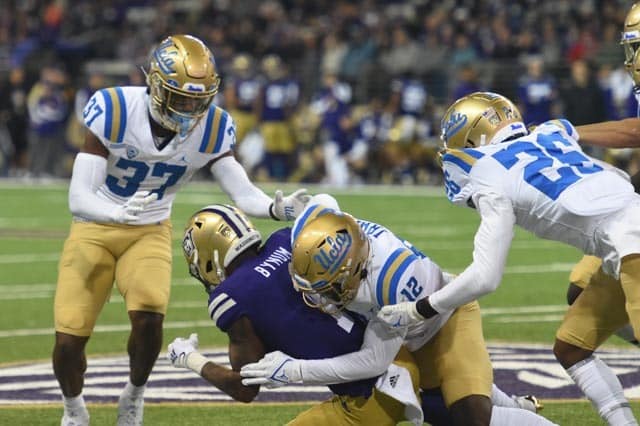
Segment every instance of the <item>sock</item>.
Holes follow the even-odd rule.
[[[65,418],[68,420],[74,420],[74,423],[79,424],[89,424],[89,415],[82,393],[77,396],[73,397],[67,397],[63,396],[63,403],[64,409],[63,420],[63,424],[65,424]]]
[[[130,380],[129,380],[124,389],[121,395],[121,398],[126,397],[126,398],[137,399],[143,396],[146,388],[146,384],[139,386],[132,384]]]
[[[494,406],[506,407],[515,408],[519,408],[518,403],[500,389],[493,383],[492,388],[491,401]]]
[[[515,425],[522,426],[558,426],[545,418],[539,415],[529,411],[517,408],[499,407],[494,405],[492,408],[492,413],[490,421],[490,426],[511,426]]]
[[[143,424],[144,392],[146,388],[146,384],[141,386],[135,386],[129,381],[126,385],[118,401],[118,411],[117,426],[138,426]]]
[[[632,326],[629,324],[627,324],[616,331],[615,334],[624,340],[636,346],[640,346],[639,342],[638,341],[635,337]]]
[[[601,417],[611,425],[638,425],[634,417],[627,400],[624,396],[621,384],[617,377],[605,363],[595,356],[591,356],[571,366],[567,371],[576,384],[590,401]]]

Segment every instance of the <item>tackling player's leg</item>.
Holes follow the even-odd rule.
[[[593,276],[598,270],[603,262],[600,259],[594,256],[585,255],[574,267],[571,272],[569,279],[570,283],[567,292],[567,303],[571,306],[587,285]],[[636,346],[640,346],[640,344],[634,335],[633,329],[629,323],[616,330],[615,335]]]
[[[119,291],[124,297],[131,325],[131,331],[128,341],[127,348],[130,360],[130,374],[129,381],[120,396],[118,406],[118,426],[141,425],[143,420],[144,394],[147,380],[162,347],[162,325],[169,299],[171,268],[171,255],[169,250],[171,238],[171,227],[167,222],[158,225],[140,226],[123,232],[137,232],[135,243],[129,246],[120,256],[116,273],[116,280]]]
[[[498,406],[492,403],[493,391],[493,371],[482,331],[482,324],[478,302],[472,302],[459,308],[432,339],[414,353],[415,357],[420,368],[421,380],[421,388],[428,391],[440,387],[451,417],[451,423],[455,425],[552,425],[548,420],[530,411],[510,406]]]
[[[55,342],[52,356],[53,368],[63,394],[64,411],[62,424],[84,425],[89,423],[89,415],[82,394],[86,365],[85,346],[91,335],[97,318],[110,293],[110,289],[113,282],[113,270],[116,261],[111,254],[101,243],[91,236],[95,230],[92,224],[76,222],[71,225],[70,233],[65,243],[59,265],[59,273],[54,302]]]
[[[625,397],[620,382],[613,371],[593,353],[613,332],[629,321],[625,309],[625,296],[621,283],[603,272],[600,268],[592,277],[582,293],[568,310],[556,336],[554,351],[555,356],[577,385],[589,399],[599,412],[600,416],[610,424],[637,424]]]

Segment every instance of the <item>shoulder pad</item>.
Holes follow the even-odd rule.
[[[100,90],[93,94],[87,103],[83,112],[83,118],[86,126],[94,133],[104,139],[116,143],[121,143],[124,138],[125,131],[127,124],[127,106],[124,94],[121,87],[113,87]]]
[[[207,114],[203,119],[204,123],[204,130],[199,150],[200,153],[215,154],[220,154],[232,149],[235,144],[235,125],[229,113],[223,109],[212,104]]]

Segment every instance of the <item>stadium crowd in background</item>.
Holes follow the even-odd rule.
[[[243,132],[236,151],[245,167],[258,180],[321,182],[344,185],[361,182],[426,183],[441,180],[434,157],[443,107],[460,96],[482,89],[493,90],[516,100],[528,125],[538,123],[550,116],[567,116],[575,125],[637,115],[631,81],[622,67],[623,52],[619,45],[619,31],[631,2],[615,0],[573,2],[564,0],[474,1],[391,0],[341,1],[290,0],[233,2],[226,0],[154,1],[12,0],[0,3],[0,176],[30,177],[69,176],[71,160],[81,142],[77,108],[99,87],[113,85],[144,85],[144,75],[138,67],[148,62],[149,49],[169,34],[188,33],[201,37],[213,51],[222,75],[224,88],[214,102],[230,110]],[[638,165],[630,152],[590,152],[636,172]]]

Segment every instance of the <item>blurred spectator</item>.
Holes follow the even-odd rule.
[[[593,74],[587,61],[583,60],[576,60],[571,66],[570,80],[561,91],[561,97],[564,107],[564,114],[567,119],[575,125],[582,125],[606,120],[607,115],[605,110],[604,95],[602,90]]]
[[[68,175],[70,171],[63,169],[64,165],[62,160],[65,155],[66,145],[65,136],[66,120],[69,114],[70,106],[69,98],[66,91],[67,77],[65,73],[61,68],[47,66],[41,70],[40,80],[31,88],[27,98],[30,128],[29,139],[29,148],[30,172],[35,177],[43,177]]]
[[[343,60],[347,52],[347,46],[337,32],[330,32],[325,37],[323,43],[323,53],[321,61],[321,72],[324,74],[338,74],[340,70]]]
[[[69,72],[70,92],[83,90],[88,78],[87,71],[98,69],[113,83],[139,85],[145,83],[138,69],[129,74],[124,64],[145,62],[149,46],[171,33],[186,32],[202,37],[213,50],[227,90],[237,77],[231,64],[241,52],[255,65],[271,54],[279,55],[284,68],[298,83],[272,84],[287,97],[285,120],[275,122],[287,123],[294,117],[301,130],[268,143],[271,149],[280,144],[269,163],[271,179],[284,179],[291,169],[297,169],[295,179],[317,179],[317,169],[296,166],[301,159],[295,152],[299,134],[305,142],[304,162],[316,161],[322,157],[313,141],[315,116],[303,117],[325,74],[337,75],[352,86],[352,139],[358,131],[359,117],[367,116],[374,105],[373,98],[389,100],[391,79],[410,73],[426,87],[436,110],[454,98],[478,89],[490,89],[515,99],[522,58],[533,54],[539,55],[545,65],[545,75],[563,82],[572,61],[586,58],[598,64],[606,116],[637,114],[636,102],[619,68],[622,52],[617,39],[628,5],[616,0],[577,2],[544,0],[445,1],[363,1],[316,2],[309,0],[247,0],[239,2],[201,0],[119,1],[114,2],[58,1],[0,1],[0,80],[7,81],[11,68],[22,68],[25,76],[17,89],[28,92],[39,79],[40,72],[47,63],[62,63]],[[260,94],[259,128],[274,130],[273,112],[264,107],[266,99]],[[264,146],[262,134],[254,133],[251,138],[256,149],[246,149],[260,157]],[[231,90],[217,95],[216,103],[235,104]],[[26,156],[13,157],[14,169],[23,167]],[[71,144],[75,144],[74,118],[69,124]],[[239,142],[244,130],[238,115]],[[392,127],[391,140],[399,134],[399,127]],[[439,121],[426,114],[425,121]],[[416,166],[410,166],[409,173],[416,173]],[[384,167],[372,163],[368,169]],[[376,170],[366,175],[379,176]],[[64,161],[53,158],[51,164]]]
[[[319,92],[312,101],[312,110],[321,117],[320,128],[320,140],[322,144],[325,172],[325,183],[342,187],[347,185],[350,180],[350,173],[348,163],[352,152],[354,139],[352,133],[353,124],[350,116],[351,110],[349,105],[352,95],[350,86],[343,82],[339,82],[335,74],[326,74],[323,78],[323,85]],[[360,157],[363,153],[357,153]]]
[[[278,180],[286,180],[295,166],[296,143],[291,130],[289,120],[298,102],[299,96],[299,91],[297,83],[288,77],[286,69],[280,58],[275,55],[267,55],[262,62],[262,67],[266,80],[262,85],[261,92],[257,99],[257,109],[261,121],[260,131],[265,143],[265,153],[264,164],[269,177]]]
[[[9,175],[19,177],[23,176],[27,173],[28,167],[27,149],[28,145],[27,135],[28,123],[27,98],[28,89],[26,83],[24,69],[17,67],[11,70],[8,80],[2,82],[0,89],[0,121],[5,125],[11,140],[12,151],[9,163]]]
[[[467,64],[462,66],[458,72],[458,77],[453,89],[451,97],[451,102],[469,94],[485,90],[478,80],[478,75],[475,66],[472,64]]]
[[[455,43],[454,48],[452,53],[451,51],[451,64],[455,67],[475,62],[478,56],[475,47],[472,45],[471,41],[467,35],[463,33],[458,33],[455,38]]]
[[[593,75],[588,62],[586,60],[578,59],[571,64],[571,71],[570,80],[561,91],[561,97],[564,107],[564,115],[573,125],[580,125],[598,122],[606,120],[607,116],[607,112],[605,108],[605,95],[596,79]],[[588,154],[602,159],[605,150],[595,147],[585,147],[584,149]]]
[[[518,83],[517,96],[516,100],[523,115],[525,124],[539,124],[549,120],[557,115],[554,109],[557,93],[555,79],[545,72],[542,58],[537,56],[531,56],[526,61],[526,74],[520,78]]]
[[[380,53],[380,61],[383,67],[388,74],[394,77],[410,73],[414,74],[418,72],[419,61],[417,59],[421,57],[422,50],[417,43],[410,38],[405,27],[398,26],[393,29],[391,37],[391,43],[385,50]]]
[[[66,131],[66,139],[70,149],[78,152],[84,144],[86,130],[84,124],[83,111],[90,97],[98,90],[106,87],[105,75],[101,72],[97,71],[89,72],[85,85],[76,90],[74,102],[74,112],[70,117]],[[71,169],[73,164],[66,164],[65,168]],[[69,160],[74,159],[69,156]]]
[[[238,144],[242,143],[248,133],[254,129],[257,125],[256,108],[256,103],[260,90],[260,83],[254,72],[251,57],[246,54],[239,54],[233,59],[230,72],[225,78],[225,87],[224,94],[226,106],[234,120],[236,125],[236,139]]]
[[[354,95],[357,101],[362,101],[366,98],[367,76],[372,67],[377,50],[377,46],[371,37],[369,36],[367,28],[362,24],[358,23],[350,24],[349,31],[349,41],[347,51],[343,59],[339,74],[341,78],[345,79],[354,89]]]
[[[387,108],[392,117],[392,126],[389,130],[385,143],[381,149],[385,158],[385,163],[383,167],[383,178],[389,183],[413,183],[419,171],[426,163],[427,158],[431,155],[431,149],[426,146],[425,142],[431,134],[431,123],[428,118],[429,104],[427,93],[424,85],[420,80],[408,75],[392,81],[392,93]]]

